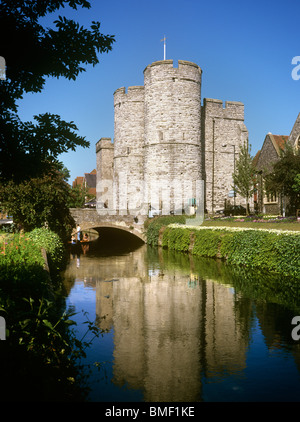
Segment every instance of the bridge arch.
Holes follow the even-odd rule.
[[[117,231],[129,233],[131,235],[139,239],[141,242],[146,243],[146,238],[144,234],[137,230],[136,229],[124,226],[117,225],[112,223],[106,223],[108,222],[99,224],[91,225],[85,225],[84,222],[81,226],[82,231],[85,232],[83,231],[95,230],[100,234],[103,229],[111,229],[117,232]]]
[[[118,230],[136,237],[138,239],[142,242],[147,243],[144,226],[145,216],[140,216],[136,217],[129,215],[110,215],[106,214],[102,215],[96,209],[78,208],[71,208],[70,211],[75,221],[75,223],[80,225],[82,231],[95,230],[99,231],[108,230]]]

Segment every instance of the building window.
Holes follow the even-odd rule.
[[[196,198],[191,198],[187,201],[189,202],[189,206],[196,206]]]
[[[159,141],[163,141],[163,131],[158,131],[158,137]]]
[[[266,192],[264,200],[264,203],[278,203],[278,198],[276,193]]]

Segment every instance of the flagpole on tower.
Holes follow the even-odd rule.
[[[166,60],[166,38],[164,35],[164,38],[160,41],[164,41],[164,60]]]

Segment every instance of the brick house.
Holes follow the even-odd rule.
[[[285,149],[286,145],[289,144],[298,150],[300,147],[300,112],[289,136],[285,135],[274,135],[269,132],[266,136],[261,149],[254,158],[254,164],[257,170],[257,189],[256,196],[253,201],[256,201],[258,211],[265,214],[278,215],[283,214],[287,204],[287,198],[284,197],[281,192],[273,193],[265,192],[263,187],[264,183],[264,174],[266,174],[272,170],[272,166],[279,160],[281,152]]]
[[[89,173],[85,173],[84,176],[79,176],[73,181],[72,186],[74,187],[79,186],[81,187],[85,187],[89,196],[96,197],[96,169],[93,170],[93,171]],[[89,205],[90,205],[94,206],[94,202],[89,201]]]

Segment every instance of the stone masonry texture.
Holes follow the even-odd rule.
[[[177,67],[172,60],[155,61],[144,69],[144,86],[121,87],[114,92],[114,143],[108,138],[101,138],[96,146],[97,162],[97,208],[112,207],[125,212],[134,209],[137,214],[148,214],[149,205],[165,214],[180,210],[193,200],[203,200],[207,211],[212,213],[224,207],[225,202],[230,200],[228,194],[232,187],[232,175],[235,161],[238,156],[240,146],[248,142],[248,132],[244,122],[244,106],[241,102],[228,101],[223,106],[223,101],[214,99],[204,99],[202,105],[201,96],[202,70],[197,64],[179,59]],[[198,198],[197,181],[204,181],[205,198]],[[110,194],[104,185],[110,184],[106,180],[110,180],[113,188]],[[236,204],[243,203],[244,199],[236,197]]]

